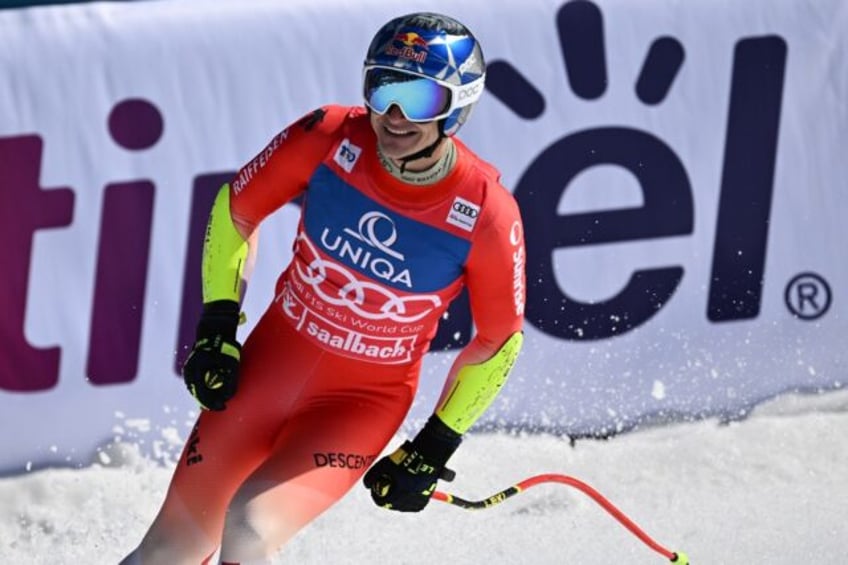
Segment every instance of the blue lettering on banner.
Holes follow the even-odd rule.
[[[557,284],[551,254],[559,248],[692,234],[694,211],[692,191],[685,168],[673,149],[650,133],[626,127],[601,127],[569,134],[544,149],[525,170],[514,191],[526,223],[534,228],[526,233],[528,295],[527,320],[549,335],[570,340],[602,339],[630,331],[653,317],[671,298],[685,273],[682,266],[646,268],[634,272],[623,289],[608,300],[587,304],[567,296]],[[760,309],[787,46],[780,36],[744,38],[737,43],[734,57],[723,171],[707,309],[708,320],[717,322],[755,318]],[[601,10],[589,0],[564,3],[556,18],[571,89],[582,98],[592,100],[602,96],[607,84]],[[642,208],[557,215],[557,204],[571,181],[580,173],[595,166],[613,164],[624,168],[637,177],[645,199]],[[683,47],[675,40],[667,37],[656,40],[650,49],[635,89],[645,104],[661,103],[684,59]],[[503,61],[491,62],[487,88],[521,118],[537,118],[544,110],[544,98],[512,65]]]
[[[608,125],[570,133],[541,149],[520,174],[514,190],[526,223],[527,320],[548,335],[567,340],[603,339],[633,330],[651,319],[673,297],[685,274],[682,265],[648,266],[634,271],[617,295],[589,305],[567,295],[557,284],[552,256],[557,249],[694,234],[695,205],[687,171],[674,149],[654,134],[631,127]],[[740,38],[734,50],[715,232],[705,306],[706,318],[713,323],[757,318],[761,308],[787,47],[781,36]],[[321,167],[312,179],[306,221],[309,236],[350,268],[402,291],[433,292],[458,277],[468,252],[468,242],[374,204],[334,175],[328,167]],[[153,214],[154,183],[143,180],[111,182],[104,193],[86,371],[90,383],[101,385],[131,382],[137,377]],[[35,348],[23,336],[33,236],[39,229],[69,226],[74,214],[74,191],[70,188],[44,190],[38,185],[44,141],[36,134],[0,138],[0,165],[13,181],[0,200],[27,212],[13,216],[3,229],[10,246],[11,274],[3,285],[7,315],[1,325],[15,351],[7,365],[0,366],[0,390],[25,392],[49,390],[58,384],[61,347]],[[565,2],[555,17],[569,84],[579,98],[590,101],[603,97],[607,83],[601,10],[591,1]],[[613,164],[634,174],[645,199],[641,208],[558,215],[557,204],[573,179],[589,168]],[[201,174],[195,176],[183,272],[199,273],[202,234],[214,195],[223,182],[235,181],[240,189],[286,135],[284,131],[235,179],[232,170]],[[154,103],[140,98],[116,102],[109,116],[109,132],[116,145],[137,152],[155,147],[163,133],[164,118]],[[678,40],[665,36],[651,43],[635,86],[637,97],[646,105],[662,104],[685,60],[685,50]],[[507,61],[492,61],[486,87],[521,119],[536,119],[545,112],[545,97]],[[433,350],[463,347],[469,341],[472,327],[467,295],[463,292],[451,305],[432,345]],[[174,372],[178,373],[191,342],[201,303],[199,279],[184,277]],[[352,237],[363,217],[372,211],[381,214],[373,223],[376,239]],[[347,143],[337,154],[342,166],[354,167],[359,148]],[[374,246],[393,225],[398,239],[390,245]],[[125,300],[131,291],[134,307],[124,311],[115,307],[116,300]],[[474,208],[458,210],[471,219]],[[307,125],[317,123],[323,115],[319,112]]]

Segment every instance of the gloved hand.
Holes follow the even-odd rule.
[[[192,350],[183,367],[183,378],[188,389],[203,409],[219,411],[226,409],[226,402],[236,394],[241,347],[236,338],[236,333],[239,322],[239,303],[229,300],[220,300],[205,304],[197,329],[196,340]]]
[[[438,479],[452,480],[454,473],[445,467],[448,460],[461,443],[461,436],[446,426],[437,416],[433,415],[412,441],[406,441],[393,453],[380,459],[365,475],[363,481],[365,487],[370,489],[372,499],[378,506],[403,512],[417,512],[425,508],[436,488]]]

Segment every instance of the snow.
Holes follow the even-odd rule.
[[[440,489],[468,499],[481,499],[530,476],[545,473],[568,474],[593,486],[665,548],[687,552],[693,564],[758,564],[841,563],[846,556],[848,493],[848,390],[816,395],[786,396],[757,408],[747,420],[726,424],[711,420],[637,430],[606,440],[578,440],[573,446],[566,438],[518,433],[470,434],[451,463],[458,474],[454,483],[441,483]],[[657,564],[669,561],[649,548],[582,492],[562,484],[541,484],[487,510],[469,511],[435,501],[420,514],[399,514],[376,508],[360,486],[308,527],[274,558],[274,563],[323,564],[349,563],[424,564]],[[139,457],[126,445],[100,458],[100,463],[83,469],[50,469],[0,479],[0,564],[114,564],[135,545],[159,507],[171,470]]]

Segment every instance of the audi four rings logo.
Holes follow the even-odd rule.
[[[459,228],[470,233],[473,229],[480,212],[480,206],[474,203],[457,196],[451,206],[446,222]]]
[[[471,218],[476,218],[479,213],[479,208],[473,206],[463,202],[459,201],[455,201],[453,204],[453,210]]]

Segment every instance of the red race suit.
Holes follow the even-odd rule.
[[[279,277],[273,301],[243,345],[238,393],[223,412],[202,412],[179,462],[164,505],[147,537],[160,540],[160,553],[195,554],[201,560],[221,544],[223,561],[237,561],[241,555],[273,551],[324,510],[342,497],[356,482],[394,436],[410,408],[417,386],[422,359],[449,304],[466,286],[476,331],[473,340],[460,352],[447,377],[446,391],[460,367],[488,359],[522,326],[525,288],[523,233],[517,203],[499,181],[499,173],[456,139],[457,160],[445,178],[425,186],[406,184],[389,173],[380,163],[375,136],[364,108],[328,106],[311,113],[276,136],[262,152],[240,170],[230,186],[230,210],[236,224],[251,231],[267,216],[298,197],[303,199],[292,260]]]

